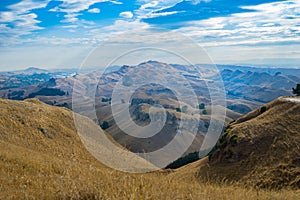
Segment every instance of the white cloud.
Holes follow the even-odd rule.
[[[45,8],[50,0],[33,1],[35,0],[24,0],[20,2],[9,6],[8,7],[9,11],[0,12],[0,20],[3,24],[1,26],[0,32],[1,36],[0,41],[3,45],[8,45],[17,41],[19,37],[30,34],[34,31],[44,29],[37,25],[41,22],[37,18],[38,16],[30,11],[40,8]]]
[[[75,29],[79,27],[78,25],[72,24],[70,25],[61,26],[62,28],[71,29]]]
[[[126,12],[122,12],[118,15],[121,17],[131,19],[133,17],[133,13],[129,11],[124,11]]]
[[[20,2],[9,6],[8,8],[12,10],[15,14],[21,14],[26,13],[34,9],[41,8],[45,8],[50,1],[51,0],[42,0],[38,1],[34,0],[24,0]]]
[[[94,9],[89,9],[88,12],[91,13],[100,13],[100,9],[98,8],[92,8]]]
[[[143,18],[151,18],[164,16],[173,15],[181,12],[177,11],[173,11],[171,12],[161,12],[157,13],[151,12],[144,15]],[[182,12],[184,12],[183,10]]]
[[[153,0],[155,1],[149,0],[138,0],[138,2],[142,3],[141,9],[152,8],[156,9],[160,9],[173,6],[177,4],[178,3],[182,2],[182,0]]]
[[[138,30],[142,29],[146,29],[150,27],[147,23],[141,22],[138,20],[131,21],[125,20],[116,20],[113,25],[111,25],[104,27],[99,28],[90,30],[89,34],[90,38],[93,38],[99,41],[103,41],[113,37],[117,35],[122,34],[128,31]]]
[[[49,10],[49,11],[54,12],[62,12],[67,13],[64,15],[65,19],[61,21],[67,23],[77,23],[80,21],[77,16],[78,16],[80,12],[86,10],[91,13],[100,13],[100,9],[97,8],[89,9],[91,6],[97,3],[108,2],[110,2],[114,4],[118,4],[119,5],[124,3],[114,0],[61,0],[62,2],[63,3],[58,6]]]
[[[58,6],[57,10],[61,12],[65,12],[69,14],[72,13],[77,13],[81,11],[89,9],[89,7],[95,4],[96,3],[106,2],[110,0],[84,0],[86,1],[78,0],[62,0],[63,3],[62,4]]]
[[[65,19],[61,22],[73,23],[77,23],[79,21],[77,17],[81,11],[87,10],[88,12],[93,13],[100,13],[100,9],[97,8],[89,9],[90,7],[91,6],[97,3],[108,2],[110,2],[114,4],[123,4],[123,3],[118,1],[112,0],[61,0],[62,4],[49,10],[49,11],[54,12],[62,12],[67,13],[64,15]]]
[[[43,28],[36,25],[40,22],[34,18],[38,17],[34,14],[24,14],[24,15],[16,17],[12,23],[13,23],[13,27],[10,26],[12,25],[5,24],[1,24],[0,34],[1,34],[0,40],[0,44],[5,45],[10,45],[13,43],[17,42],[21,36],[28,35],[37,30],[42,30]]]
[[[62,0],[63,3],[55,8],[50,10],[50,11],[57,12],[63,12],[68,13],[64,16],[65,18],[66,19],[62,22],[68,22],[73,23],[78,21],[78,18],[75,16],[78,16],[78,13],[84,10],[88,10],[90,7],[91,6],[97,3],[106,2],[110,1],[108,0],[67,0]],[[99,10],[90,9],[93,11],[97,11]],[[99,11],[100,13],[100,10]]]
[[[0,12],[0,22],[11,22],[15,20],[16,18],[15,14],[12,12]]]
[[[122,2],[111,0],[110,2],[114,4],[120,5],[124,4]]]
[[[59,7],[56,6],[56,7],[49,9],[49,12],[59,12],[60,8],[59,10]]]
[[[60,22],[64,22],[69,23],[74,23],[78,21],[78,20],[77,16],[80,14],[74,13],[70,13],[65,15],[65,19]]]
[[[229,45],[246,45],[276,43],[300,42],[300,27],[297,25],[300,24],[300,19],[297,15],[300,10],[300,2],[296,0],[292,0],[288,1],[263,4],[255,6],[248,6],[243,8],[255,10],[257,12],[240,13],[225,17],[212,18],[207,20],[195,21],[189,22],[186,27],[178,29],[178,31],[190,37],[204,45],[208,46]]]
[[[147,0],[140,0],[137,2],[140,2],[142,4],[138,10],[135,10],[135,14],[139,17],[136,17],[140,19],[145,18],[150,18],[160,16],[164,16],[174,14],[177,12],[163,12],[157,13],[157,11],[161,11],[162,10],[173,6],[182,1],[183,0],[157,0],[153,1]]]
[[[192,4],[196,5],[202,2],[209,2],[212,0],[191,0]]]
[[[158,3],[158,1],[150,1],[149,3],[143,4],[140,8],[140,10],[151,9],[152,8],[153,9],[157,9]]]

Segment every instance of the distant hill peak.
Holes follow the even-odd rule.
[[[148,60],[148,61],[140,63],[138,66],[144,65],[147,64],[152,64],[150,65],[157,64],[167,64],[159,61],[152,60]]]
[[[38,68],[36,67],[30,67],[24,70],[24,71],[28,72],[37,71],[42,71],[47,72],[47,70]]]

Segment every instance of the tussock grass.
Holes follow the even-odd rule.
[[[138,199],[211,199],[250,200],[264,199],[269,200],[278,199],[299,199],[300,191],[285,190],[275,191],[256,190],[252,188],[245,188],[226,183],[218,184],[213,183],[214,180],[203,182],[196,175],[200,165],[194,163],[177,170],[164,170],[157,172],[142,174],[129,174],[116,171],[105,166],[91,156],[89,152],[85,149],[75,131],[71,112],[65,109],[48,106],[36,101],[19,102],[15,101],[0,100],[0,108],[2,112],[0,119],[0,199],[128,199],[133,200]],[[41,128],[48,130],[41,132]]]
[[[0,171],[1,182],[0,187],[0,199],[13,198],[18,199],[22,198],[37,199],[231,199],[246,199],[279,199],[298,199],[300,192],[286,190],[278,191],[269,191],[257,190],[250,188],[243,188],[225,183],[221,184],[215,184],[208,182],[203,182],[192,176],[187,180],[180,179],[178,172],[171,171],[142,174],[131,174],[123,173],[107,168],[96,162],[82,163],[66,159],[61,159],[22,148],[1,142]],[[186,170],[185,173],[190,173]]]
[[[203,168],[199,173],[202,178],[208,177],[221,180],[225,179],[230,181],[239,182],[244,185],[262,188],[277,189],[289,188],[296,189],[300,189],[300,133],[300,103],[288,101],[280,98],[261,107],[238,119],[233,123],[230,124],[230,131],[225,132],[219,144],[220,148],[215,151],[210,157],[209,167]]]

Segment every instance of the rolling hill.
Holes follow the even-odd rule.
[[[73,113],[68,109],[50,106],[35,99],[30,99],[23,101],[16,101],[0,99],[0,106],[1,110],[0,123],[0,199],[229,199],[243,199],[247,200],[262,199],[297,199],[299,194],[295,191],[287,190],[278,191],[256,190],[252,188],[239,187],[227,183],[217,184],[213,182],[202,181],[196,178],[195,174],[203,163],[193,163],[179,170],[163,170],[151,173],[137,174],[124,173],[108,168],[95,159],[85,148],[74,126]],[[84,123],[94,126],[93,122],[85,117],[78,116]]]
[[[300,82],[299,76],[285,75],[281,73],[277,73],[273,75],[265,72],[246,71],[225,69],[221,73],[229,99],[233,99],[240,98],[245,100],[249,100],[253,102],[267,103],[281,96],[285,96],[292,95],[291,90],[296,84]]]
[[[300,189],[300,135],[300,97],[281,97],[239,118],[228,126],[225,132],[218,143],[218,149],[211,154],[207,163],[199,172],[200,177],[212,180],[225,180],[229,182],[236,182],[243,185],[252,186],[258,188],[263,188],[276,189],[289,188]]]
[[[83,115],[88,117],[100,125],[104,123],[108,126],[106,131],[115,140],[124,147],[134,152],[152,152],[169,143],[174,138],[180,124],[180,120],[184,119],[188,124],[200,120],[197,133],[187,130],[188,134],[187,141],[190,141],[196,134],[196,138],[190,148],[185,150],[185,155],[197,151],[203,141],[204,136],[208,130],[208,126],[212,112],[210,96],[207,83],[219,85],[219,81],[215,72],[210,66],[197,66],[200,73],[192,66],[162,63],[155,61],[148,61],[135,66],[123,66],[112,71],[108,71],[104,73],[98,72],[93,72],[86,74],[78,74],[64,78],[52,78],[46,82],[22,88],[6,89],[1,89],[0,93],[3,97],[15,99],[37,98],[48,104],[53,105],[70,108]],[[226,111],[225,124],[255,109],[263,104],[263,103],[274,99],[281,95],[290,95],[292,86],[293,88],[299,80],[299,77],[279,73],[271,74],[264,72],[235,69],[233,67],[229,69],[222,69],[221,74],[227,94],[226,105],[222,105],[217,109]],[[120,101],[125,105],[129,105],[131,118],[141,126],[147,126],[151,122],[149,113],[149,109],[156,106],[154,115],[159,116],[165,109],[167,116],[167,122],[165,127],[154,137],[143,139],[137,139],[127,134],[117,126],[112,113],[111,100],[114,89],[120,81],[124,81],[125,86],[130,85],[134,78],[140,82],[147,81],[147,77],[149,77],[159,83],[166,83],[166,79],[170,84],[170,89],[166,86],[157,84],[145,84],[136,90],[128,102],[120,97]],[[171,89],[175,88],[179,91],[185,91],[189,84],[195,93],[196,97],[191,96],[188,92],[182,93],[185,99],[194,99],[194,102],[188,104],[179,100]],[[131,134],[140,134],[138,129],[128,126],[128,117],[123,117],[122,124],[129,129]],[[183,147],[188,143],[180,141],[180,138],[175,138],[177,146]],[[72,101],[74,96],[78,95],[76,103],[76,108],[72,108]],[[205,104],[204,108],[199,109],[198,104]],[[185,109],[180,108],[180,103],[184,105]],[[96,110],[96,116],[94,113],[94,107]],[[147,76],[144,74],[146,68]],[[74,83],[77,85],[74,89]],[[124,91],[127,92],[125,87]]]
[[[98,71],[92,71],[88,73],[83,73],[70,76],[75,71],[66,72],[48,73],[46,78],[41,76],[44,75],[35,73],[29,76],[29,81],[22,74],[14,72],[0,73],[0,96],[4,98],[22,100],[34,96],[47,104],[67,107],[71,109],[72,103],[72,95],[74,82],[80,83],[82,90],[90,90],[96,85],[98,85],[96,101],[101,101],[102,98],[110,98],[116,82],[123,78],[129,72],[138,68],[148,68],[161,66],[162,70],[160,74],[164,74],[163,67],[168,65],[170,72],[179,73],[188,80],[199,97],[199,101],[209,104],[209,97],[205,81],[212,82],[218,79],[215,69],[208,65],[196,65],[197,71],[193,66],[189,66],[174,64],[168,64],[155,61],[148,61],[135,66],[128,66],[116,67],[115,70],[107,69],[103,75]],[[227,95],[227,107],[228,109],[241,114],[245,114],[255,109],[263,104],[282,96],[292,95],[291,88],[300,82],[299,73],[300,69],[286,69],[274,68],[270,69],[250,67],[237,66],[217,65],[224,84]],[[52,88],[57,89],[65,93],[65,95],[57,95],[57,92],[50,95],[42,95],[39,90]],[[165,91],[158,88],[152,88],[152,95],[164,95]],[[53,80],[48,80],[55,77],[55,84],[52,84]],[[172,77],[172,73],[164,78]],[[136,76],[144,77],[143,73]],[[154,73],[150,72],[149,76]]]

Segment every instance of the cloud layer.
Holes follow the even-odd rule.
[[[88,0],[84,1],[78,0],[27,0],[17,1],[0,5],[0,43],[2,47],[12,48],[17,46],[24,49],[28,46],[61,46],[65,45],[72,46],[95,46],[112,37],[130,30],[155,27],[156,28],[166,28],[189,37],[204,47],[208,48],[212,54],[220,54],[221,50],[230,48],[235,56],[239,59],[237,48],[250,52],[245,60],[254,59],[258,48],[267,48],[278,55],[281,50],[283,55],[293,57],[300,56],[298,46],[300,42],[300,0],[249,0],[245,1],[227,0],[212,1],[208,0],[191,0],[187,1],[177,0],[157,0],[153,1],[147,0],[128,1],[104,0]],[[296,49],[287,48],[292,44]]]

